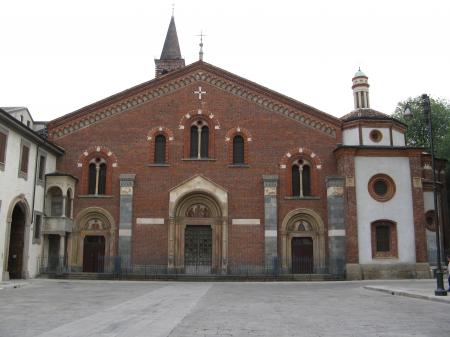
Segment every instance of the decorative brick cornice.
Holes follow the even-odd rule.
[[[267,93],[263,91],[263,87],[258,87],[250,81],[248,87],[245,81],[239,79],[235,81],[224,71],[227,76],[220,76],[220,69],[201,63],[192,67],[192,71],[185,73],[179,70],[177,77],[166,77],[152,81],[145,85],[139,87],[140,91],[131,89],[128,95],[124,94],[100,102],[91,106],[69,115],[65,123],[63,117],[49,124],[49,135],[51,139],[58,139],[94,124],[102,120],[142,105],[175,92],[193,84],[200,82],[206,83],[228,93],[254,103],[267,110],[287,117],[301,124],[319,131],[336,139],[337,130],[335,126],[320,119],[318,112],[312,113],[301,111],[300,107],[294,107],[302,104],[298,102],[294,104],[284,103],[288,99],[281,95],[279,100],[275,94],[267,89]],[[325,120],[331,118],[323,112]],[[210,68],[218,74],[206,70]],[[309,110],[315,110],[309,106]]]

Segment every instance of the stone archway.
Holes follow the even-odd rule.
[[[325,239],[324,235],[325,231],[323,222],[320,216],[312,210],[304,208],[299,208],[289,212],[285,217],[282,223],[281,232],[281,249],[282,267],[284,272],[292,272],[292,246],[293,240],[297,241],[301,238],[309,238],[312,240],[313,260],[313,267],[312,271],[315,273],[321,273],[325,272]]]
[[[106,270],[114,263],[110,258],[115,255],[115,237],[116,227],[114,219],[110,213],[104,209],[99,207],[89,207],[79,212],[75,220],[75,228],[72,234],[70,244],[71,255],[69,263],[73,271],[83,271],[83,267],[86,268],[86,263],[83,258],[90,255],[84,251],[87,246],[87,242],[92,243],[96,241],[100,242],[103,247],[101,253],[97,248],[97,253],[102,259],[103,264],[99,265],[97,260],[94,265],[100,266],[93,271],[101,271]],[[89,240],[93,238],[98,240]]]
[[[211,251],[210,272],[220,274],[226,274],[228,261],[228,200],[226,190],[202,176],[198,175],[188,180],[174,188],[170,191],[169,206],[169,218],[168,267],[169,271],[178,272],[186,272],[185,258],[186,244],[186,231],[191,234],[197,230],[205,235],[211,235],[211,247],[205,247]],[[207,228],[211,229],[209,234]],[[207,236],[204,240],[209,240]]]
[[[28,263],[28,247],[30,227],[30,207],[24,195],[18,195],[10,204],[7,215],[6,228],[6,236],[4,256],[4,264],[3,268],[4,272],[3,277],[6,280],[13,278],[27,278],[29,277],[27,265]]]

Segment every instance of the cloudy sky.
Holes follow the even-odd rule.
[[[202,29],[205,34],[205,61],[277,91],[336,116],[341,116],[353,109],[351,78],[359,66],[369,77],[372,108],[388,113],[393,111],[398,101],[424,93],[437,97],[450,98],[450,0],[385,0],[371,1],[281,0],[273,1],[161,0],[157,1],[143,0],[39,0],[0,0],[0,106],[27,106],[36,120],[49,120],[65,114],[154,77],[154,59],[160,56],[172,9],[175,1],[175,19],[182,53],[188,65],[198,59],[198,35]]]

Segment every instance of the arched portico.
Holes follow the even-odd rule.
[[[292,263],[293,259],[292,255],[293,245],[294,241],[298,242],[300,238],[309,238],[312,240],[313,260],[313,268],[312,272],[316,273],[320,273],[324,271],[325,263],[325,250],[324,225],[320,216],[314,210],[303,208],[299,208],[291,211],[287,214],[283,220],[281,230],[281,249],[282,267],[285,272],[292,271]]]
[[[101,246],[100,250],[97,246],[96,250],[101,258],[108,263],[112,263],[108,258],[115,255],[115,248],[114,243],[116,227],[113,216],[106,210],[99,207],[89,207],[79,212],[75,220],[75,228],[72,234],[71,247],[71,251],[72,251],[70,264],[73,269],[82,271],[86,264],[85,260],[89,254],[84,250],[88,247],[91,247],[97,243]],[[95,271],[102,271],[104,266],[100,266],[98,270],[92,270]],[[94,265],[97,265],[98,261],[95,261]]]
[[[29,205],[24,195],[22,194],[12,200],[8,209],[6,225],[5,246],[4,254],[3,277],[6,281],[10,278],[29,278],[27,265],[28,263],[28,258],[30,224],[31,214]]]
[[[188,245],[193,241],[199,242],[196,238],[195,231],[200,235],[204,235],[202,241],[202,250],[206,251],[210,250],[211,254],[210,271],[214,273],[226,274],[228,261],[228,199],[226,190],[202,176],[198,175],[173,188],[170,192],[169,203],[169,221],[168,264],[169,270],[181,272],[186,272],[186,261],[191,261],[187,255],[190,251],[188,246],[186,246],[186,232],[188,235]],[[210,254],[206,252],[205,259]],[[210,235],[208,232],[210,227]],[[209,245],[208,240],[211,241]],[[205,271],[208,272],[206,267]]]

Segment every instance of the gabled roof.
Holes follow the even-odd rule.
[[[36,144],[57,155],[63,155],[65,152],[63,148],[54,144],[43,137],[41,135],[25,125],[15,118],[3,108],[0,108],[0,123],[12,129]]]
[[[177,33],[174,18],[172,15],[171,19],[167,33],[163,48],[160,59],[162,60],[166,60],[181,59],[181,55]]]
[[[336,132],[343,123],[337,118],[310,106],[231,73],[200,60],[192,64],[163,76],[141,84],[99,101],[49,122],[48,127],[50,137],[56,138],[61,137],[98,122],[115,114],[124,112],[140,105],[169,94],[194,83],[203,82],[259,105],[263,108],[282,115],[299,123],[320,131],[332,137],[336,137]]]

